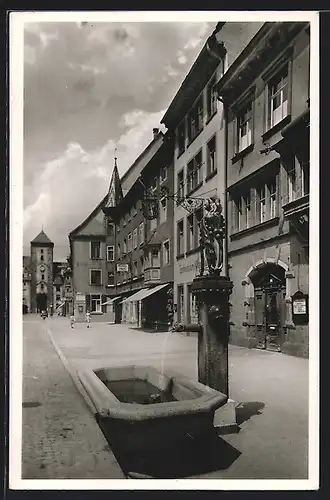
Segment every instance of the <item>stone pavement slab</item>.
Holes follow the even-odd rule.
[[[226,469],[215,471],[198,476],[205,478],[248,479],[307,479],[308,475],[308,360],[285,355],[280,353],[248,349],[229,345],[229,377],[230,397],[236,401],[236,416],[240,429],[240,433],[221,436],[229,445],[239,451],[239,455]],[[78,369],[86,367],[92,368],[130,363],[149,364],[159,369],[174,369],[195,379],[197,378],[197,339],[178,334],[148,333],[130,328],[124,325],[93,324],[91,329],[87,329],[85,325],[76,325],[74,330],[70,329],[65,321],[51,319],[47,322],[54,338],[71,365]]]
[[[44,323],[40,321],[24,321],[23,336],[23,410],[22,465],[22,479],[121,479],[125,478],[117,462],[91,413],[82,399],[52,345]]]

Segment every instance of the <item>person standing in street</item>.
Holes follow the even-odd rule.
[[[70,324],[71,328],[74,328],[75,319],[74,314],[73,312],[70,316]]]
[[[88,311],[86,311],[85,319],[87,327],[88,328],[90,327],[91,317],[90,312]]]

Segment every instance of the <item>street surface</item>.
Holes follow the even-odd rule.
[[[148,333],[122,325],[112,325],[104,323],[92,323],[89,330],[85,324],[77,324],[71,329],[67,318],[53,317],[43,321],[35,316],[28,316],[24,321],[24,401],[36,400],[42,404],[37,408],[23,409],[23,468],[26,477],[74,478],[84,470],[84,477],[95,477],[94,464],[103,459],[105,451],[99,448],[105,445],[79,393],[75,389],[69,376],[51,344],[45,327],[49,328],[51,335],[71,366],[77,369],[130,363],[151,365],[164,370],[171,368],[193,378],[197,378],[197,338],[175,333]],[[229,346],[229,376],[230,398],[235,399],[237,420],[240,427],[240,433],[224,435],[220,437],[237,452],[232,462],[222,469],[193,476],[202,478],[247,479],[307,479],[308,455],[308,360],[273,352],[247,349],[235,346]],[[69,436],[75,448],[75,455],[71,456],[64,444]],[[81,460],[82,465],[77,473],[77,465]],[[105,478],[108,472],[101,467]],[[92,455],[95,448],[100,455]]]
[[[93,478],[97,479],[124,478],[122,473],[102,434],[84,401],[76,389],[69,375],[55,351],[45,327],[46,320],[41,320],[35,315],[29,317],[29,321],[24,321],[23,332],[23,409],[22,464],[22,479],[84,479]]]

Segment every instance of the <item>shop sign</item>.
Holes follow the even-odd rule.
[[[293,322],[296,324],[308,324],[308,295],[298,290],[292,297],[292,312]]]
[[[117,264],[117,272],[128,272],[128,264]]]

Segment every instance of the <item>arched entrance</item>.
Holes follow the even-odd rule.
[[[47,310],[47,294],[45,293],[38,293],[36,296],[37,308],[37,312],[40,312],[44,310]]]
[[[253,269],[249,275],[250,280],[254,288],[255,330],[256,347],[271,350],[281,351],[281,347],[284,340],[284,329],[286,308],[285,299],[286,289],[285,272],[284,268],[274,263],[268,262]]]

